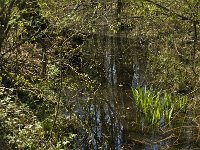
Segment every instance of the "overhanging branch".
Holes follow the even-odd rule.
[[[151,0],[143,0],[150,3],[154,5],[159,8],[169,12],[175,15],[183,20],[192,20],[190,18],[183,15],[175,12],[172,10],[171,10],[168,8],[164,6],[162,6],[162,5],[155,2]]]

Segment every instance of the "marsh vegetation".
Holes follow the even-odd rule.
[[[108,150],[135,149],[153,150],[168,149],[198,149],[200,145],[200,77],[200,44],[199,40],[200,24],[200,0],[122,0],[18,0],[0,0],[0,149],[7,150],[39,149],[43,150],[52,149]]]

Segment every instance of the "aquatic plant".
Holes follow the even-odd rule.
[[[172,94],[167,92],[168,91],[156,91],[151,88],[150,89],[140,87],[138,88],[132,88],[133,96],[139,111],[143,113],[146,121],[147,120],[150,123],[154,124],[158,124],[162,117],[166,122],[169,122],[171,119],[174,112],[178,110],[185,110],[187,105],[188,99],[188,97],[186,96],[179,96],[173,95],[172,97]]]

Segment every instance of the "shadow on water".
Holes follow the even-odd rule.
[[[157,127],[146,122],[136,106],[132,94],[131,87],[145,86],[145,71],[147,64],[146,58],[148,53],[147,45],[148,43],[143,39],[132,39],[127,37],[121,36],[104,35],[102,36],[94,35],[85,46],[84,51],[84,55],[85,59],[93,61],[94,62],[87,62],[84,64],[86,72],[90,75],[93,80],[98,80],[101,86],[100,86],[94,98],[85,106],[80,104],[76,106],[78,116],[89,124],[87,130],[79,129],[78,134],[77,141],[79,149],[83,150],[88,149],[92,149],[96,150],[101,149],[113,149],[117,150],[126,149],[142,149],[147,150],[172,149],[179,149],[180,144],[184,145],[185,149],[192,149],[193,145],[193,139],[194,129],[188,128],[176,132],[173,128],[179,127],[179,122],[185,122],[186,127],[192,120],[183,120],[184,117],[179,117],[180,120],[173,122],[168,125],[161,119],[160,126]],[[85,132],[88,136],[83,136]],[[181,133],[184,138],[180,137]],[[94,64],[92,68],[90,64]]]

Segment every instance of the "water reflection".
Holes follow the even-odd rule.
[[[173,144],[172,139],[176,142],[175,136],[170,132],[164,132],[171,129],[176,126],[172,124],[166,126],[163,117],[160,121],[160,127],[155,128],[146,122],[143,115],[139,113],[132,96],[131,87],[137,88],[145,85],[145,80],[144,75],[147,64],[146,60],[147,50],[147,46],[145,46],[143,42],[137,41],[141,39],[131,39],[126,37],[106,35],[94,35],[87,44],[85,48],[85,56],[86,60],[95,61],[95,66],[87,70],[87,64],[85,65],[85,69],[91,78],[99,81],[102,85],[98,91],[98,92],[91,102],[86,105],[76,105],[77,113],[83,121],[88,125],[87,129],[80,129],[78,132],[79,135],[77,139],[78,144],[78,148],[83,150],[90,149],[99,150],[97,149],[102,149],[106,150],[111,149],[117,150],[126,149],[156,150],[169,148]],[[185,133],[188,138],[192,137],[191,132]],[[88,136],[81,136],[85,134]]]
[[[131,39],[125,37],[105,36],[99,37],[95,34],[86,48],[90,50],[90,52],[97,56],[96,60],[104,69],[98,73],[99,77],[105,76],[103,83],[104,88],[99,91],[105,91],[104,95],[106,100],[106,103],[101,100],[101,104],[95,102],[89,106],[89,119],[92,126],[89,137],[90,137],[88,145],[93,149],[113,149],[120,150],[124,148],[124,144],[129,140],[126,136],[129,127],[128,123],[132,122],[132,118],[124,125],[125,122],[121,120],[127,117],[127,110],[132,108],[134,105],[133,100],[127,94],[126,89],[130,93],[131,86],[137,87],[140,85],[142,68],[144,68],[144,60],[141,64],[141,58],[137,58],[142,54],[138,54],[136,46],[137,42]],[[82,114],[82,112],[87,112],[86,110],[80,111],[82,109],[78,108],[82,118],[87,118],[88,113]],[[132,106],[126,106],[129,102]],[[102,54],[105,57],[102,60]],[[97,80],[102,81],[102,78]],[[101,75],[103,71],[105,74]],[[81,147],[85,150],[84,146]],[[134,116],[130,115],[131,116],[135,118]],[[139,67],[142,65],[143,67]],[[92,72],[92,76],[94,75]]]
[[[77,107],[77,112],[80,117],[83,121],[83,122],[87,122],[89,126],[87,131],[84,130],[86,129],[79,129],[78,134],[77,140],[78,148],[83,150],[88,149],[92,149],[96,150],[101,149],[106,149],[104,150],[110,149],[121,150],[122,144],[123,144],[122,139],[123,131],[123,127],[120,122],[116,116],[116,114],[114,111],[114,105],[113,103],[109,103],[103,102],[105,103],[99,103],[94,101],[90,106],[84,107]],[[84,134],[88,134],[88,135],[84,137],[82,135]],[[87,137],[87,139],[84,138]]]
[[[105,62],[106,66],[105,64],[106,68],[105,66],[107,80],[108,84],[109,85],[113,86],[117,84],[117,80],[116,67],[115,60],[113,56],[111,55],[109,51],[107,51],[105,55],[106,59],[105,57]]]

